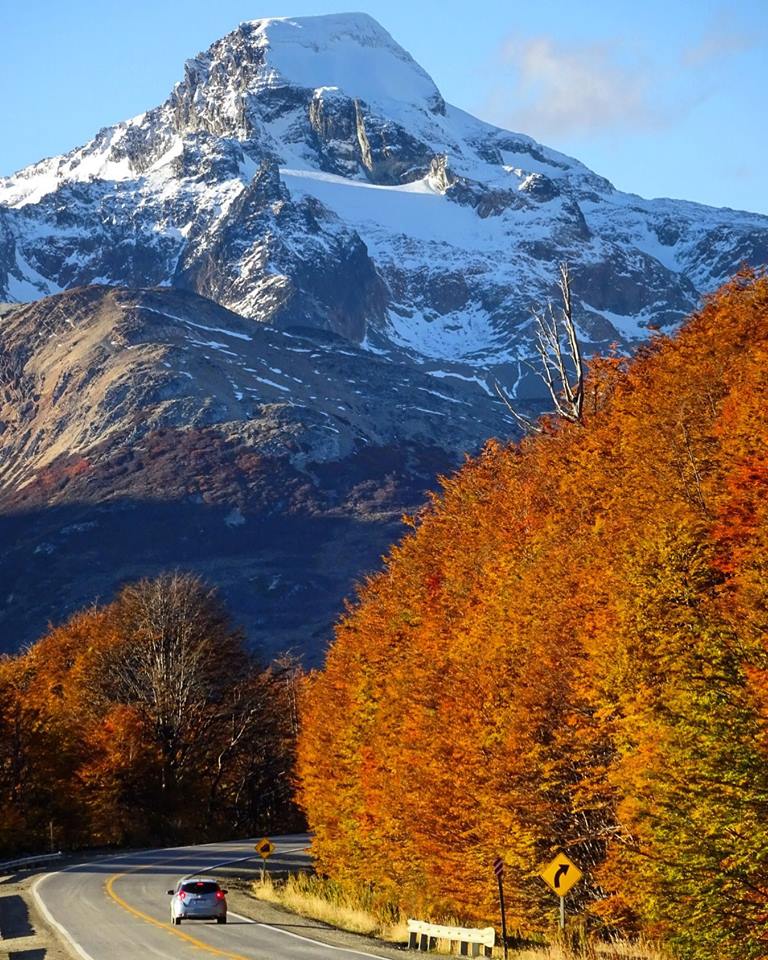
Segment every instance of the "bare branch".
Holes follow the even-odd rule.
[[[520,427],[527,433],[536,433],[541,432],[541,428],[531,419],[521,414],[514,408],[506,394],[502,390],[497,381],[494,381],[494,387],[498,395]]]
[[[554,405],[554,413],[571,423],[581,423],[583,418],[584,388],[584,364],[573,315],[570,273],[566,262],[559,265],[558,285],[561,297],[561,305],[557,313],[551,303],[533,312],[536,328],[536,337],[534,346],[539,358],[537,369],[530,364],[545,385]],[[533,420],[515,410],[508,395],[495,383],[496,391],[516,421],[526,433],[542,432]]]

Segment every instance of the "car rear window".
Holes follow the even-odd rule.
[[[181,888],[185,893],[196,894],[207,894],[214,893],[220,889],[218,883],[209,881],[193,881],[191,882],[185,882]]]

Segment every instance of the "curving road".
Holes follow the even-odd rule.
[[[253,840],[133,853],[73,866],[41,877],[33,888],[35,900],[48,921],[58,930],[81,960],[201,960],[201,954],[232,960],[343,960],[344,955],[375,957],[375,954],[323,944],[277,927],[259,923],[229,911],[227,926],[204,922],[189,922],[178,927],[169,924],[169,899],[166,892],[181,877],[255,858]],[[309,838],[297,835],[272,839],[276,848],[270,859],[270,869],[295,870],[309,863],[305,850]]]

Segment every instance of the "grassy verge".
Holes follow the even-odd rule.
[[[253,894],[259,899],[277,904],[302,916],[321,921],[341,929],[393,942],[404,943],[408,938],[406,918],[386,907],[377,909],[366,891],[350,893],[333,881],[302,873],[275,881],[267,874],[264,879],[255,881],[252,887]]]
[[[255,898],[279,905],[299,915],[324,922],[339,929],[401,944],[408,941],[407,917],[390,906],[375,903],[369,890],[350,891],[342,888],[338,883],[309,874],[300,873],[283,879],[274,879],[268,874],[261,880],[254,881],[251,889]],[[652,944],[643,942],[618,941],[610,944],[602,944],[575,952],[559,944],[509,950],[509,960],[670,960],[668,955]],[[453,918],[444,918],[438,921],[450,925],[461,925]],[[438,942],[438,951],[448,953],[448,943]],[[502,957],[502,950],[500,946],[494,950],[494,956]]]

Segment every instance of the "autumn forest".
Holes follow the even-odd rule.
[[[49,843],[59,849],[199,842],[224,836],[242,836],[268,829],[291,829],[302,822],[292,800],[291,775],[296,738],[299,667],[289,657],[264,667],[248,652],[215,592],[191,574],[172,573],[126,586],[114,602],[79,613],[18,656],[0,659],[0,855],[47,849]]]
[[[43,849],[50,842],[72,848],[191,842],[310,826],[318,872],[351,889],[365,887],[380,903],[413,916],[499,925],[493,859],[504,858],[510,932],[520,942],[553,933],[558,904],[537,873],[560,850],[581,866],[586,878],[569,896],[569,923],[586,938],[645,937],[690,960],[754,960],[768,955],[768,390],[768,276],[744,271],[709,299],[675,336],[656,336],[630,360],[618,354],[591,359],[579,421],[546,418],[520,442],[493,441],[443,484],[342,614],[323,669],[305,676],[290,657],[265,665],[252,655],[214,590],[190,574],[176,572],[125,586],[113,602],[82,611],[18,655],[0,658],[0,854]]]
[[[443,482],[443,490],[412,522],[413,532],[388,555],[385,572],[367,581],[341,621],[324,670],[312,677],[305,697],[299,757],[300,799],[307,812],[320,869],[344,884],[372,884],[380,898],[406,906],[415,915],[498,922],[493,858],[504,856],[512,930],[522,939],[555,929],[557,901],[536,874],[561,849],[585,870],[586,880],[569,896],[569,911],[594,937],[643,934],[685,957],[743,960],[767,956],[768,831],[768,278],[746,273],[717,292],[674,338],[657,337],[630,362],[617,356],[592,361],[581,422],[552,421],[518,445],[488,444],[483,454]]]

